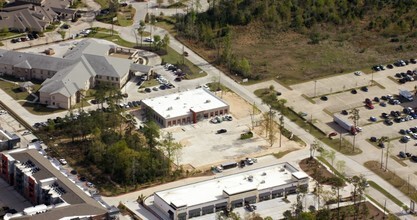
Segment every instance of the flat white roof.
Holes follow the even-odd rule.
[[[287,162],[275,165],[261,168],[244,172],[210,180],[166,190],[154,193],[169,204],[173,204],[178,207],[183,205],[192,206],[218,200],[228,198],[223,195],[223,191],[230,195],[252,190],[261,190],[287,184],[292,183],[292,172],[284,168],[284,165],[291,166]],[[248,180],[252,175],[252,181]],[[300,174],[304,172],[295,172]]]
[[[191,109],[195,112],[200,112],[223,107],[227,107],[229,105],[223,101],[209,91],[203,88],[191,90],[159,97],[142,100],[143,103],[151,108],[160,115],[166,119],[173,118],[190,114]]]

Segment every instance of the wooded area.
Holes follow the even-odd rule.
[[[284,1],[266,0],[261,1],[251,0],[211,0],[209,10],[202,13],[197,13],[198,7],[185,16],[178,16],[176,22],[179,37],[198,43],[202,47],[216,51],[215,60],[230,71],[233,75],[238,73],[242,78],[257,79],[265,78],[265,74],[261,74],[258,66],[254,72],[253,64],[257,62],[251,60],[247,54],[240,53],[239,49],[233,48],[234,41],[241,35],[246,35],[242,31],[248,32],[266,40],[271,40],[269,48],[275,48],[271,36],[294,32],[306,36],[309,40],[309,44],[313,45],[330,38],[332,34],[338,34],[336,41],[341,42],[349,40],[361,47],[357,53],[363,53],[370,48],[366,38],[353,41],[354,33],[364,31],[371,35],[377,35],[383,38],[387,38],[386,42],[403,42],[392,49],[398,51],[411,49],[409,45],[404,45],[409,39],[417,37],[416,27],[417,21],[414,15],[417,10],[416,0],[407,1],[395,0],[355,0],[351,1],[345,0],[305,0],[301,1],[293,0]],[[334,71],[344,72],[344,68]],[[376,48],[377,52],[382,52],[380,48]],[[241,27],[251,27],[249,30]]]

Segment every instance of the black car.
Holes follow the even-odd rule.
[[[382,102],[381,101],[380,106],[385,107],[386,107],[386,103],[384,102]]]
[[[416,133],[417,132],[417,128],[415,127],[411,127],[410,130],[411,132]]]
[[[151,89],[149,88],[145,88],[145,92],[150,93],[151,91]]]
[[[387,119],[383,121],[385,122],[384,123],[389,126],[393,125],[393,122],[391,120]]]
[[[182,80],[180,77],[176,77],[174,80],[174,81],[179,82],[183,81]]]
[[[388,64],[387,67],[389,69],[393,69],[395,67],[391,64]]]
[[[405,153],[407,157],[411,157],[412,155],[413,154],[406,152],[408,153]]]
[[[375,137],[371,137],[370,140],[372,142],[376,142],[377,140],[377,138]]]
[[[323,101],[327,101],[328,99],[328,97],[326,96],[322,96],[320,99]]]
[[[400,129],[399,133],[403,135],[406,135],[407,134],[405,130],[404,129]]]
[[[348,115],[349,114],[347,110],[343,110],[342,109],[341,114],[346,115]]]
[[[225,133],[228,131],[225,129],[219,129],[218,131],[217,129],[217,134],[220,134]]]
[[[406,154],[402,151],[400,151],[398,156],[401,158],[406,158]]]
[[[356,89],[352,89],[351,92],[353,94],[357,94],[357,90]]]
[[[78,174],[77,173],[77,171],[75,170],[71,170],[70,173],[74,175]]]
[[[242,168],[246,166],[246,164],[245,160],[241,160],[240,163],[240,167],[242,167]]]
[[[380,142],[379,144],[378,142],[378,147],[383,148],[385,148],[385,146],[384,142]]]
[[[78,179],[83,182],[87,181],[86,177],[83,176]]]
[[[417,156],[413,155],[414,156],[411,156],[410,160],[414,162],[417,162]]]
[[[403,78],[402,77],[400,73],[396,73],[395,76],[395,77],[399,78]]]
[[[388,119],[389,115],[386,113],[382,113],[381,116],[382,118],[387,119]]]
[[[410,63],[415,64],[417,63],[416,59],[410,59]]]
[[[365,86],[360,88],[362,89],[361,90],[365,92],[368,92],[368,88]]]
[[[377,97],[374,97],[373,101],[378,102],[381,100]]]

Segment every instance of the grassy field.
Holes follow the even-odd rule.
[[[180,64],[184,61],[185,67],[186,65],[189,69],[189,74],[186,75],[187,79],[193,79],[206,76],[208,74],[204,72],[200,69],[200,68],[185,58],[183,60],[183,56],[171,48],[169,47],[167,47],[167,54],[161,57],[163,60],[165,62],[173,64]]]
[[[411,199],[415,201],[417,200],[417,192],[416,188],[412,185],[409,185],[406,180],[403,179],[396,174],[390,171],[389,170],[385,172],[384,169],[380,169],[380,163],[376,161],[368,161],[364,163],[365,168],[366,167],[391,184],[393,186],[402,192],[406,195]]]
[[[100,4],[101,8],[104,9],[109,7],[109,1],[107,0],[93,0],[97,3]]]
[[[404,203],[403,203],[394,196],[388,192],[383,188],[374,182],[372,181],[368,181],[369,185],[380,192],[388,198],[399,206],[402,207],[404,206]]]
[[[101,28],[96,32],[92,32],[87,36],[89,37],[102,39],[110,41],[115,43],[121,46],[133,48],[136,44],[125,40],[121,38],[120,37],[119,35],[115,30],[112,36],[111,31],[111,30]]]
[[[336,30],[320,30],[321,34],[326,37],[317,44],[311,44],[308,36],[304,34],[290,31],[274,32],[260,28],[260,24],[253,23],[247,26],[233,27],[232,41],[232,50],[237,57],[244,57],[248,59],[252,67],[252,72],[260,76],[261,80],[274,79],[287,85],[299,83],[327,76],[331,76],[352,71],[359,70],[369,73],[372,65],[391,63],[396,60],[414,58],[417,38],[405,36],[399,37],[399,42],[391,42],[389,37],[383,37],[376,34],[357,27],[348,27],[344,29]],[[215,62],[217,55],[217,50],[204,47],[198,42],[192,42],[180,38],[179,40],[194,50],[210,62]],[[166,23],[157,25],[165,26],[170,25]]]

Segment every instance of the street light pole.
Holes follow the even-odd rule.
[[[315,93],[317,92],[316,89],[317,84],[317,80],[315,80],[314,83],[314,96],[315,98],[317,94]]]

